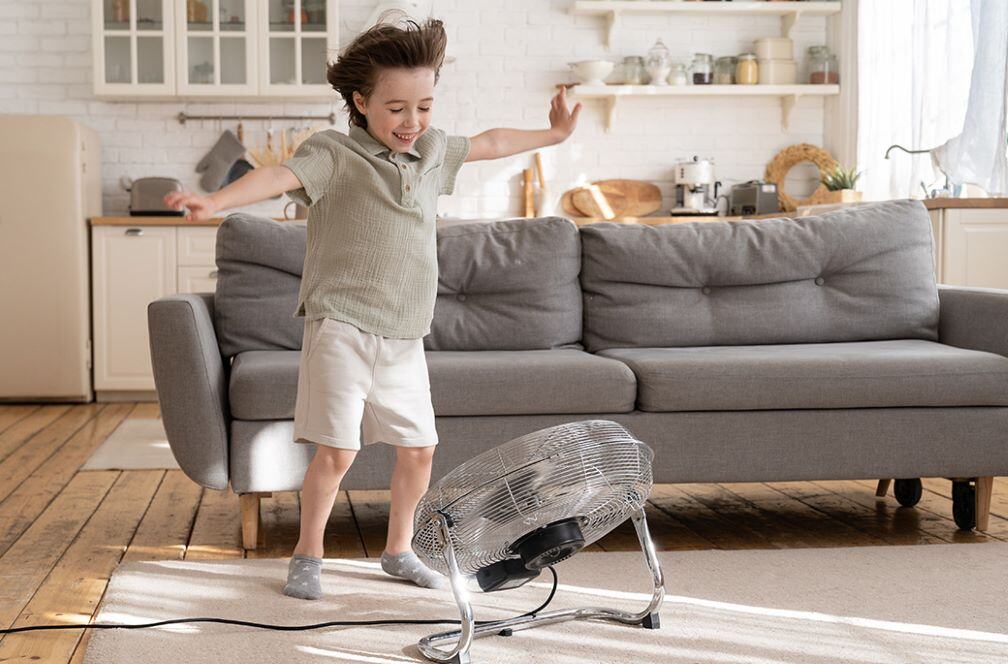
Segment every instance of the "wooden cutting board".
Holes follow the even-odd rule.
[[[662,204],[661,192],[658,186],[645,181],[622,179],[596,181],[592,183],[598,186],[601,192],[617,217],[628,216],[639,217],[651,214],[659,210]],[[561,199],[561,204],[565,212],[575,216],[602,217],[601,211],[587,188],[579,187],[566,191]]]

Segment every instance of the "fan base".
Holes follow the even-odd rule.
[[[458,565],[453,548],[449,545],[445,549],[446,562],[449,568],[452,590],[462,617],[461,628],[430,635],[421,639],[417,645],[426,659],[442,663],[467,664],[471,662],[469,652],[473,639],[483,636],[512,634],[517,631],[548,624],[572,620],[605,620],[630,625],[638,625],[648,629],[658,629],[660,625],[659,612],[664,596],[664,581],[653,542],[648,531],[644,510],[640,508],[631,516],[653,583],[653,594],[648,606],[636,614],[603,607],[589,607],[543,612],[533,615],[524,615],[508,619],[479,624],[474,619],[464,579]],[[447,523],[442,516],[440,527],[444,542],[450,542],[450,535]]]

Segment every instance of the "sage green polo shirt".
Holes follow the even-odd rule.
[[[393,153],[361,127],[352,126],[347,135],[332,129],[319,132],[306,139],[284,164],[297,176],[303,186],[287,194],[308,207],[306,254],[296,315],[312,320],[327,317],[350,323],[363,331],[389,338],[411,339],[423,337],[430,331],[438,280],[435,226],[437,197],[453,193],[456,176],[469,152],[470,142],[466,136],[449,136],[442,130],[429,126],[407,153]]]

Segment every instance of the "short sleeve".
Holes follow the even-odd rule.
[[[447,136],[446,141],[445,155],[441,166],[441,186],[438,194],[449,195],[453,193],[457,175],[470,151],[470,139],[465,136]]]
[[[337,142],[326,136],[324,132],[317,132],[303,141],[292,156],[282,163],[294,173],[303,186],[287,192],[291,198],[302,205],[311,206],[324,196],[334,178],[338,163]]]

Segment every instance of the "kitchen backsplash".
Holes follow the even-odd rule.
[[[602,58],[620,62],[625,55],[643,55],[660,36],[674,58],[688,65],[695,51],[731,56],[751,49],[755,38],[780,35],[780,17],[627,15],[622,17],[609,52],[605,49],[605,23],[601,17],[569,14],[570,0],[433,0],[434,15],[444,20],[449,37],[448,54],[457,60],[442,67],[433,123],[450,133],[473,135],[494,127],[548,128],[549,100],[559,82],[572,82],[568,61]],[[346,131],[347,117],[334,91],[332,103],[110,102],[93,99],[90,0],[0,0],[0,112],[70,116],[98,130],[102,141],[104,214],[125,214],[129,199],[119,179],[158,175],[179,178],[187,188],[199,190],[195,165],[226,128],[235,129],[235,121],[191,121],[181,126],[175,118],[180,110],[192,114],[326,114],[337,111],[337,130]],[[799,98],[787,133],[781,130],[780,99],[769,97],[633,98],[621,103],[611,134],[604,131],[604,102],[587,99],[573,138],[541,152],[550,189],[557,194],[583,180],[630,177],[658,183],[669,207],[672,195],[671,165],[695,154],[714,159],[717,179],[728,185],[762,176],[764,165],[782,148],[801,141],[822,145],[824,132],[823,100],[816,98]],[[498,160],[465,165],[453,196],[441,197],[439,215],[491,218],[519,215],[522,209],[522,169],[532,167],[531,152]],[[375,1],[347,0],[339,2],[340,42],[346,44],[362,27],[376,5]],[[825,43],[827,18],[802,17],[792,34],[800,66],[809,45]],[[246,146],[264,145],[266,122],[244,122]],[[789,191],[811,190],[815,169],[795,169]],[[286,196],[242,209],[280,217]],[[619,66],[607,80],[619,81]]]

